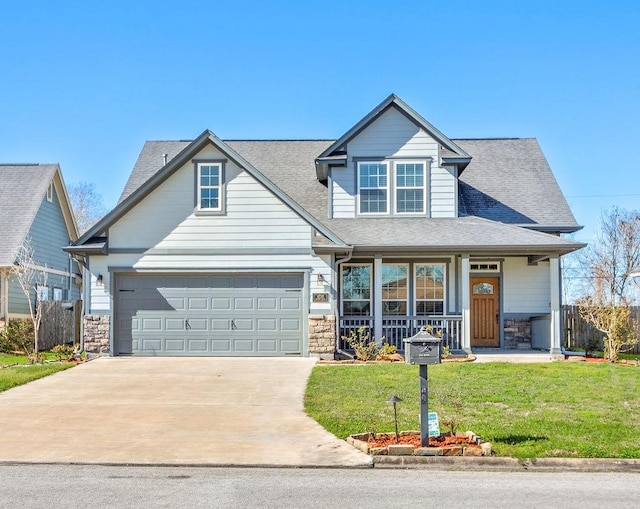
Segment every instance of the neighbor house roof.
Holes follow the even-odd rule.
[[[450,218],[383,218],[329,219],[327,187],[316,179],[315,162],[318,155],[336,142],[329,140],[228,140],[223,143],[240,155],[286,195],[338,236],[344,243],[354,246],[385,246],[462,248],[491,250],[495,246],[516,250],[538,246],[542,249],[565,251],[580,247],[576,243],[559,237],[519,228],[514,225],[554,231],[575,231],[579,228],[535,139],[454,140],[473,158],[460,181],[459,197],[461,215],[470,217]],[[125,199],[164,165],[164,153],[169,161],[189,145],[189,141],[150,141],[145,144],[120,199]]]
[[[68,230],[73,241],[77,238],[77,230],[70,210],[59,167],[57,164],[0,164],[0,267],[12,266],[16,259],[19,249],[28,233],[50,185],[53,181],[60,200]]]

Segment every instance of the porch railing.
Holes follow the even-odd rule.
[[[436,316],[384,316],[382,326],[382,334],[386,343],[393,345],[400,351],[404,350],[404,339],[415,335],[422,327],[432,326],[434,335],[442,334],[443,345],[448,346],[450,350],[462,350],[462,317],[458,315],[450,315],[446,316],[438,315]],[[351,331],[355,331],[362,327],[373,335],[373,316],[340,316],[338,348],[348,350],[350,348],[344,337],[349,335]]]

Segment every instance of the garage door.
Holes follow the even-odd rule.
[[[279,274],[185,275],[123,275],[117,276],[116,309],[116,350],[118,354],[210,356],[258,356],[301,355],[303,346],[303,274],[284,275]]]

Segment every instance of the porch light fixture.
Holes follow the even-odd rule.
[[[396,404],[402,401],[404,401],[395,394],[393,394],[390,398],[385,401],[388,403],[392,403],[393,405],[394,413],[395,435],[395,444],[399,443],[398,423],[397,416],[397,411]]]
[[[320,284],[325,284],[326,282],[325,278],[324,278],[323,274],[318,274],[317,277],[317,283]]]
[[[96,281],[96,282],[98,285],[102,285],[103,283],[103,276],[102,274],[98,274]]]

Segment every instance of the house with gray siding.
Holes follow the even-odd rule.
[[[191,141],[150,141],[144,145],[117,206],[67,249],[85,266],[85,349],[115,355],[332,356],[349,347],[343,339],[350,331],[364,326],[375,338],[403,348],[403,340],[428,324],[441,333],[451,350],[473,351],[477,347],[536,348],[559,354],[562,340],[561,309],[561,257],[584,246],[561,236],[580,229],[535,139],[450,139],[393,93],[337,140],[222,140],[207,130]]]
[[[36,291],[45,300],[79,299],[81,294],[81,273],[78,263],[62,249],[78,239],[78,232],[59,165],[55,164],[0,164],[0,325],[12,320],[28,318],[30,314],[28,300],[13,274],[12,269],[22,245],[27,238],[33,248],[35,268],[46,273],[47,284],[33,289],[32,302],[36,302]]]

